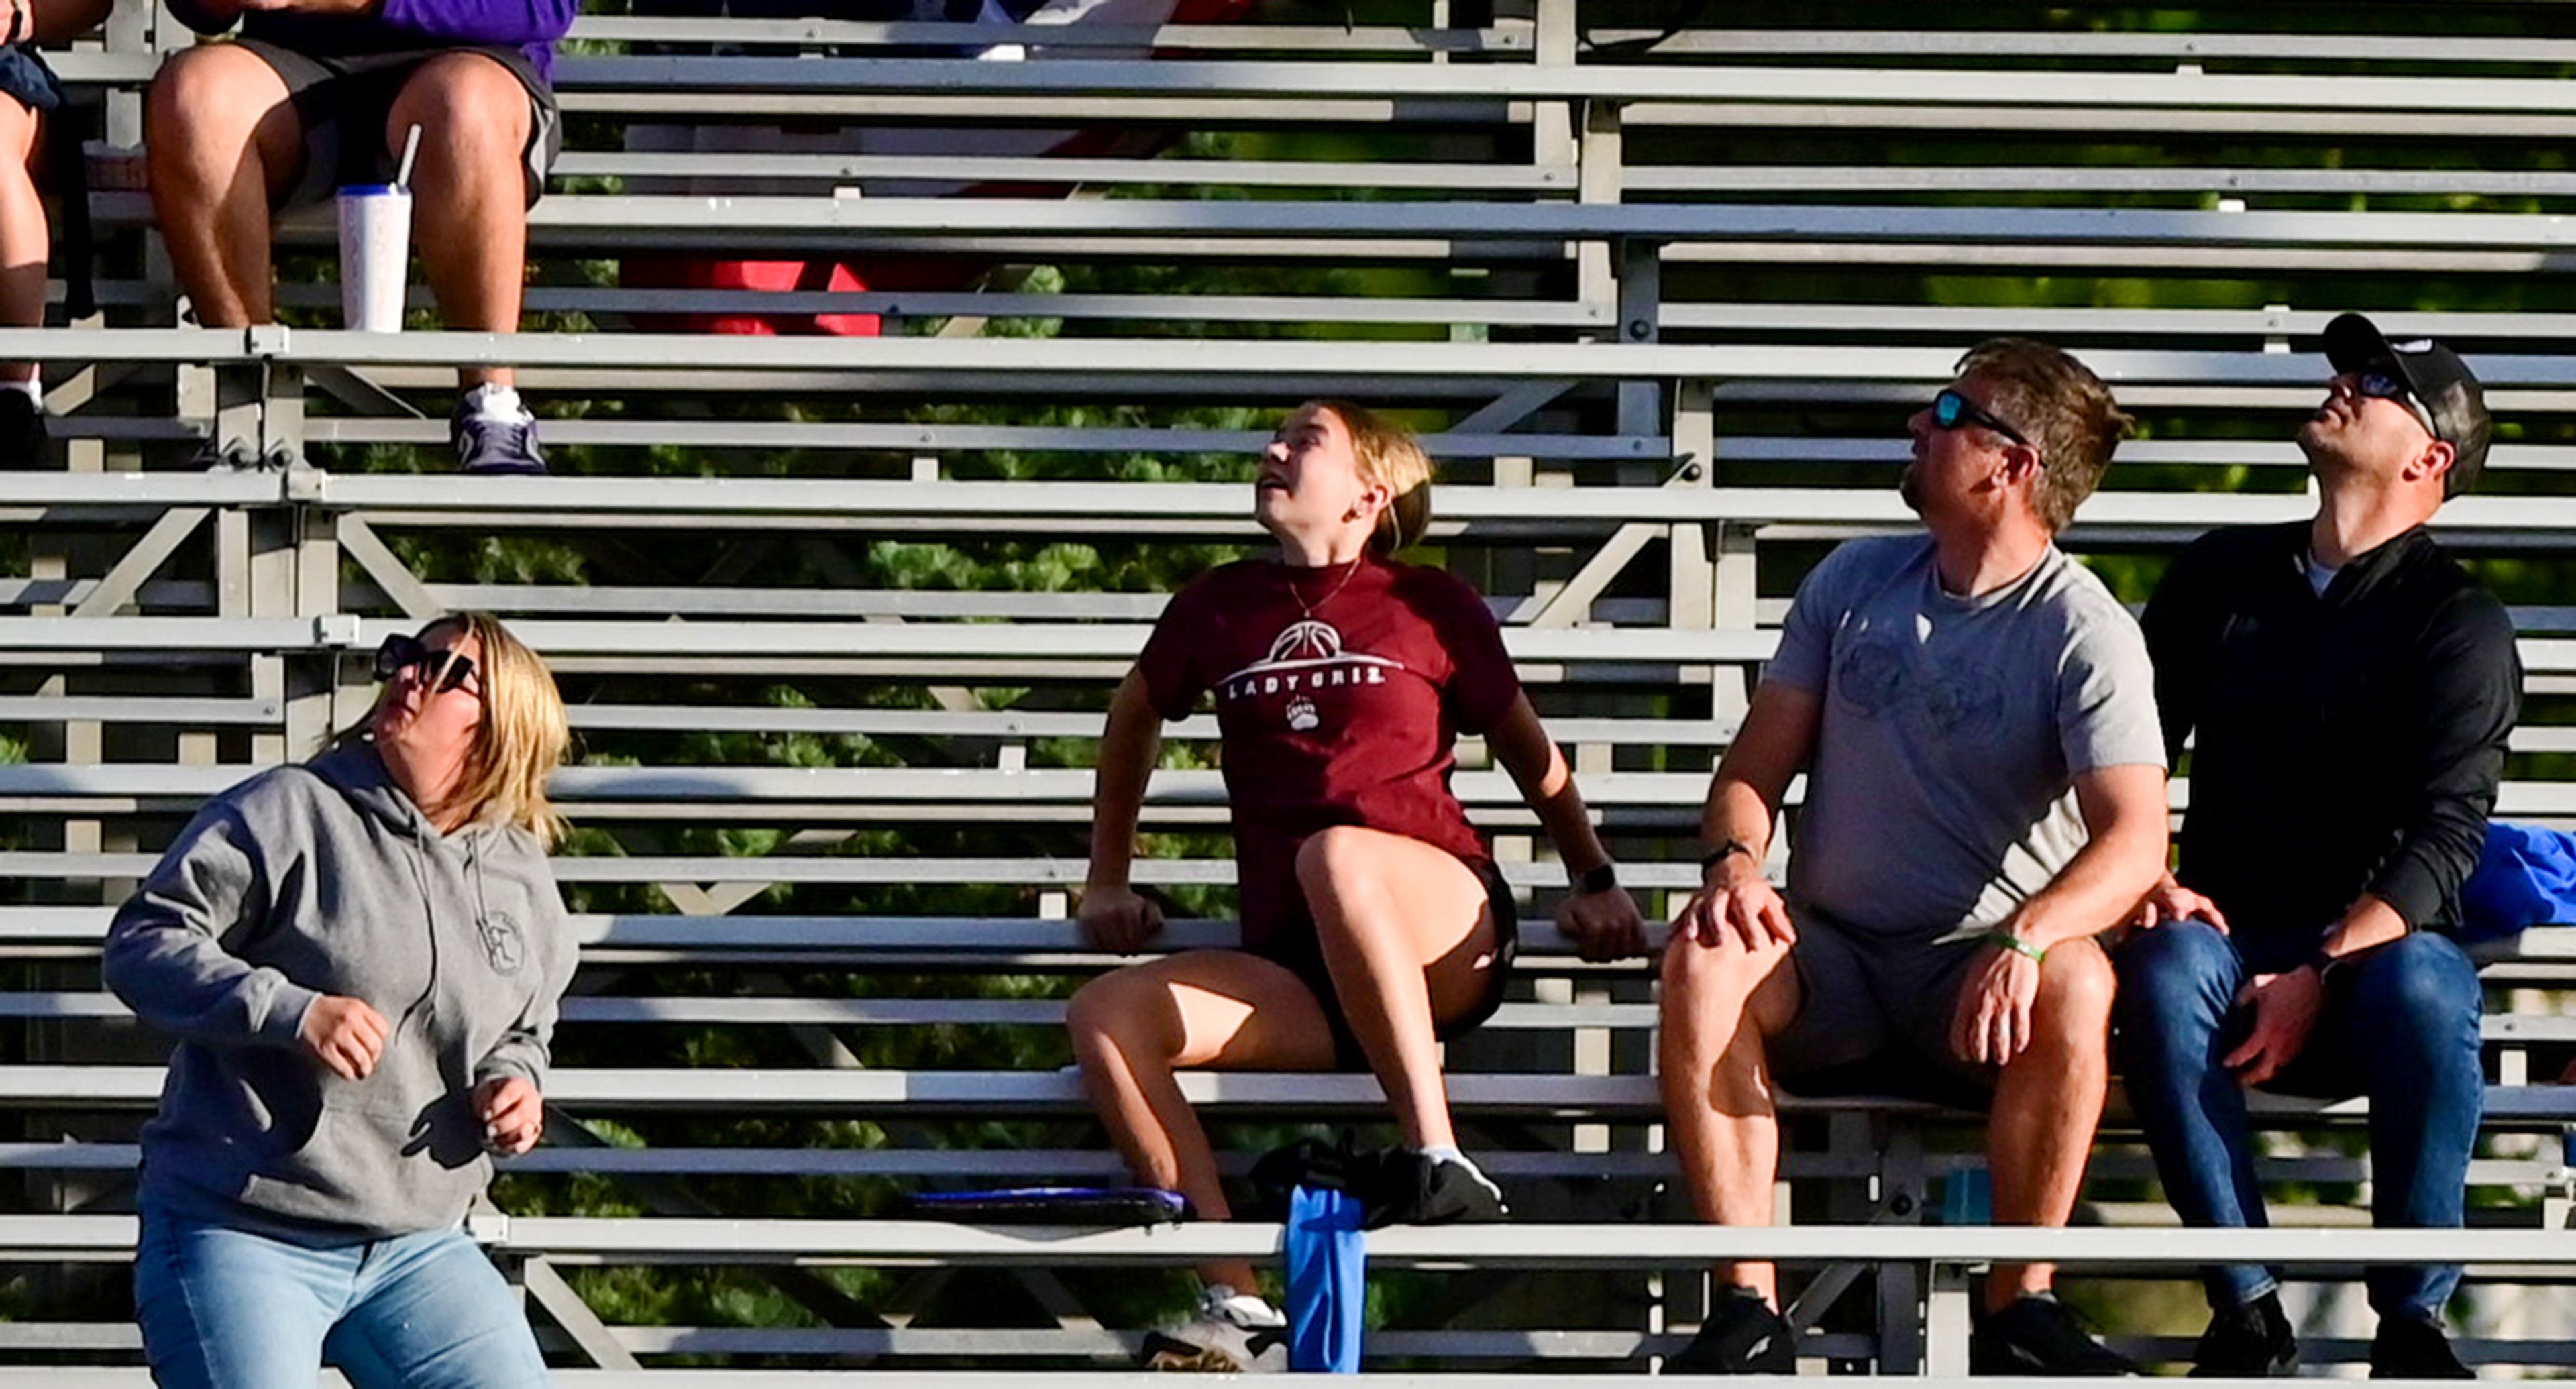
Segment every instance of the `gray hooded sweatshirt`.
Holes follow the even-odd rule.
[[[470,1093],[482,1080],[517,1075],[542,1089],[552,1026],[577,953],[540,841],[524,830],[475,826],[442,836],[387,774],[372,745],[350,745],[305,764],[262,772],[207,803],[110,924],[104,955],[105,982],[146,1022],[177,1037],[158,1114],[143,1130],[145,1198],[285,1237],[378,1237],[455,1226],[491,1175]],[[308,1005],[325,993],[360,998],[388,1020],[390,1031],[375,1071],[364,1081],[344,1081],[301,1047],[297,1032]]]

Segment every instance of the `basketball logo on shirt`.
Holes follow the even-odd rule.
[[[1323,713],[1314,696],[1324,691],[1359,685],[1384,685],[1388,672],[1406,669],[1400,662],[1383,657],[1345,651],[1341,632],[1328,622],[1310,616],[1291,622],[1273,639],[1266,656],[1218,682],[1219,698],[1226,701],[1286,695],[1282,716],[1291,730],[1308,733],[1321,725]]]
[[[1274,639],[1266,665],[1300,660],[1327,659],[1340,655],[1342,648],[1342,639],[1337,629],[1323,621],[1309,618],[1292,623]]]

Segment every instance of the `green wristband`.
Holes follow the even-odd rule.
[[[2023,939],[2007,929],[1997,928],[1985,933],[1981,938],[1984,942],[1993,944],[2037,962],[2044,959],[2045,949]]]

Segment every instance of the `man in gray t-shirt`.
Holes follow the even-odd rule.
[[[2050,545],[2024,575],[1990,592],[1964,597],[1948,592],[1938,577],[1936,541],[1920,535],[1856,540],[1836,549],[1801,585],[1764,683],[1805,691],[1822,706],[1788,877],[1792,919],[1816,916],[1873,944],[1910,945],[1973,939],[2010,924],[2023,905],[2046,887],[2089,841],[2071,778],[2102,767],[2163,764],[2163,749],[2147,652],[2138,625],[2096,577]]]
[[[1964,356],[1955,382],[1909,422],[1915,446],[1901,488],[1927,533],[1851,542],[1821,563],[1798,592],[1778,654],[1711,786],[1704,885],[1675,920],[1663,957],[1661,1081],[1681,1171],[1702,1217],[1723,1224],[1768,1223],[1779,1148],[1771,1082],[1870,1065],[1872,1084],[1910,1069],[1992,1088],[1988,1149],[1997,1224],[2063,1225],[2071,1213],[2107,1088],[2112,969],[2092,936],[2122,920],[2162,872],[2166,823],[2162,748],[2143,643],[2135,624],[2098,581],[2055,549],[2053,539],[2098,480],[2126,423],[2099,379],[2062,351],[2036,342],[1997,339]],[[2119,1374],[2136,1368],[2092,1339],[2051,1294],[2052,1268],[1996,1266],[1970,1344],[1977,1373]],[[1687,1373],[1794,1370],[1796,1333],[1778,1316],[1772,1267],[1742,1262],[1718,1268],[1722,1295],[1672,1369]],[[1792,777],[1809,772],[1786,900],[1762,875],[1774,821]]]

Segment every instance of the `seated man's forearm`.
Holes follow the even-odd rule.
[[[2095,935],[2126,919],[2142,899],[2164,878],[2167,834],[2163,770],[2157,766],[2143,765],[2110,768],[2088,774],[2078,786],[2091,832],[2089,842],[2046,886],[2027,901],[2008,926],[2017,937],[2042,950],[2061,942]]]

